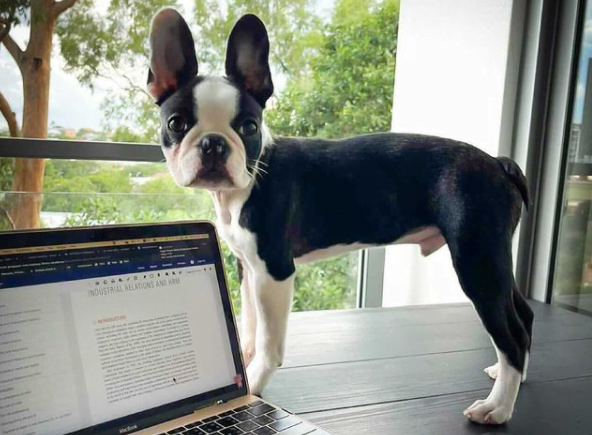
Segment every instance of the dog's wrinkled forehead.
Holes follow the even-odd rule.
[[[229,125],[235,118],[239,110],[240,94],[238,89],[223,78],[214,77],[210,77],[203,80],[193,88],[193,95],[197,111],[197,118],[208,125],[224,124]]]

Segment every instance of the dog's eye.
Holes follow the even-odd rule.
[[[183,117],[179,115],[174,115],[169,118],[169,119],[167,123],[167,126],[169,130],[175,133],[183,133],[186,129],[187,125]]]
[[[257,133],[258,131],[258,127],[257,123],[253,120],[246,120],[242,125],[239,130],[239,132],[245,136],[251,136]]]

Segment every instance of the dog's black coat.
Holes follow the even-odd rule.
[[[472,145],[443,138],[413,134],[381,133],[334,140],[275,137],[271,146],[262,149],[262,133],[247,138],[238,131],[244,119],[252,119],[261,125],[263,108],[246,92],[238,87],[240,93],[238,114],[231,124],[244,142],[248,169],[251,173],[257,164],[262,170],[241,212],[240,225],[257,235],[258,256],[265,261],[269,274],[276,280],[284,280],[295,271],[294,259],[310,252],[340,244],[357,243],[375,245],[390,244],[405,235],[429,226],[439,228],[451,251],[454,266],[464,291],[474,304],[496,345],[507,354],[511,363],[522,372],[526,352],[530,346],[533,313],[515,287],[512,271],[511,239],[520,217],[523,202],[529,205],[526,181],[519,167],[510,159],[492,157]],[[182,114],[188,121],[188,128],[195,124],[197,109],[192,89],[207,78],[198,75],[161,104],[161,120],[164,127],[171,114]],[[183,135],[178,136],[162,127],[162,144],[170,147],[181,141]]]
[[[521,207],[521,191],[525,191],[525,179],[507,173],[498,160],[470,145],[440,138],[420,135],[381,133],[334,141],[317,139],[275,138],[275,145],[269,148],[261,158],[268,173],[258,181],[242,210],[240,224],[257,235],[259,256],[266,262],[270,275],[281,281],[295,272],[293,259],[312,251],[337,245],[358,243],[376,245],[390,244],[404,235],[428,226],[438,226],[446,239],[461,231],[470,234],[482,230],[492,247],[500,237],[510,236],[519,219]]]
[[[519,370],[523,370],[525,353],[529,348],[533,313],[515,287],[512,272],[511,239],[520,217],[522,202],[528,203],[526,181],[517,165],[509,159],[497,159],[470,145],[442,138],[410,134],[380,133],[335,141],[316,139],[276,138],[274,145],[266,149],[261,158],[267,173],[259,179],[242,209],[240,224],[257,235],[258,254],[266,263],[269,274],[277,280],[284,280],[295,271],[294,259],[312,251],[340,244],[389,244],[407,234],[428,226],[438,226],[450,248],[454,264],[464,291],[473,302],[498,347],[507,354],[510,361]]]

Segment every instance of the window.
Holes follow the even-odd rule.
[[[567,307],[592,314],[592,130],[592,2],[588,1],[585,11],[585,20],[583,28],[574,96],[571,106],[571,122],[567,146],[567,159],[563,184],[563,206],[560,221],[552,294],[552,302]]]
[[[76,141],[68,150],[45,162],[42,192],[33,193],[22,187],[22,167],[26,160],[19,158],[16,165],[0,139],[0,229],[20,228],[19,212],[33,210],[35,225],[50,227],[215,218],[212,203],[207,192],[184,189],[175,185],[163,163],[140,152],[135,158],[123,143],[155,143],[158,139],[158,111],[144,92],[148,49],[147,42],[150,18],[163,2],[80,0],[57,19],[51,74],[48,139]],[[181,1],[177,6],[192,28],[197,47],[200,73],[206,74],[221,70],[227,36],[233,23],[242,13],[255,12],[267,23],[271,41],[270,61],[277,95],[268,105],[266,120],[275,134],[306,136],[340,137],[367,132],[388,130],[390,126],[398,12],[398,2],[394,0],[366,0],[361,3],[342,0],[281,2],[271,11],[263,1],[199,2]],[[298,268],[294,310],[353,308],[357,305],[359,255],[354,253]],[[9,108],[0,119],[0,136],[10,136],[9,112],[14,112],[17,129],[23,127],[22,119],[31,116],[23,106],[22,77],[12,56],[3,46],[0,50],[0,73],[5,78],[0,85],[0,92]],[[18,12],[9,36],[24,50],[29,37],[28,10]],[[228,250],[224,247],[230,282],[236,307],[240,304],[236,266]],[[41,157],[58,142],[50,141],[33,147]],[[98,148],[116,144],[111,154],[98,152]],[[360,104],[366,108],[363,113],[353,109]],[[125,161],[118,161],[123,153],[127,155]],[[345,68],[352,74],[341,74]]]

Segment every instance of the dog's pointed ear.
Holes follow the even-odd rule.
[[[193,37],[187,23],[177,11],[171,8],[165,8],[157,13],[152,20],[150,35],[150,66],[148,76],[148,92],[157,102],[161,102],[168,96],[186,82],[197,75],[198,67]]]
[[[230,34],[228,42],[225,67],[227,76],[243,88],[257,100],[262,107],[273,93],[273,84],[268,62],[269,52],[269,41],[267,32],[264,24],[256,15],[248,14],[240,18],[235,25]]]

